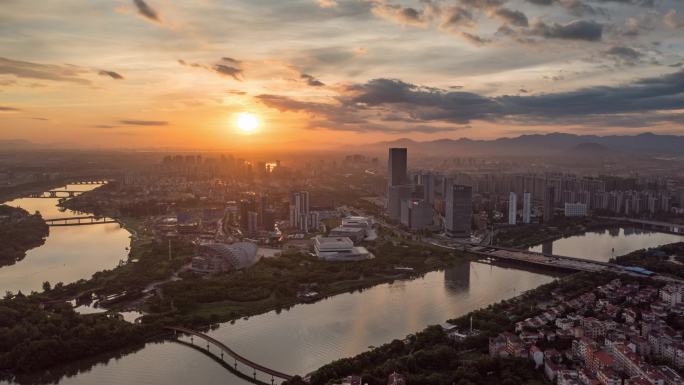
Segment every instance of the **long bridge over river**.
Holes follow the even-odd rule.
[[[52,218],[43,220],[51,227],[66,226],[72,226],[91,225],[98,224],[117,223],[119,222],[115,219],[107,217],[89,216],[79,216],[75,217]]]
[[[206,342],[206,349],[200,348],[202,350],[218,359],[218,356],[212,353],[210,345],[214,345],[220,355],[220,361],[225,363],[224,354],[232,358],[234,371],[237,371],[239,363],[251,369],[253,377],[249,380],[257,384],[268,384],[265,382],[257,379],[257,373],[263,373],[270,376],[271,384],[275,384],[275,379],[286,380],[291,380],[294,376],[272,369],[254,362],[242,356],[231,349],[223,343],[203,333],[188,328],[177,326],[166,326],[165,329],[173,331],[175,336],[179,333],[183,334],[187,334],[191,336],[191,343],[194,344],[193,337],[198,337]]]
[[[469,243],[447,245],[437,242],[431,244],[441,247],[457,250],[462,250],[485,258],[501,260],[534,265],[557,269],[578,271],[595,272],[609,272],[643,277],[648,276],[654,279],[669,283],[672,282],[684,283],[681,279],[671,277],[628,266],[621,265],[613,263],[597,261],[586,258],[580,258],[541,253],[525,250],[496,246],[484,245]]]

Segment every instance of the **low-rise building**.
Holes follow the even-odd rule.
[[[314,240],[314,250],[318,258],[331,261],[355,261],[368,259],[372,258],[372,254],[368,250],[363,247],[356,247],[351,239],[347,237],[327,237],[317,236]]]

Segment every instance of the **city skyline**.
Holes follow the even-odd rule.
[[[81,146],[138,148],[171,147],[259,149],[320,147],[381,141],[407,137],[416,140],[465,137],[481,139],[553,132],[612,134],[635,134],[648,131],[664,134],[681,134],[684,104],[683,47],[677,37],[684,27],[684,5],[679,1],[471,1],[368,1],[302,0],[282,2],[234,1],[171,2],[163,0],[135,0],[47,2],[39,10],[25,2],[7,1],[0,12],[3,33],[0,63],[0,139],[24,139],[43,144],[66,143]]]

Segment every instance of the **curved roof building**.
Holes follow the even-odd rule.
[[[220,263],[211,263],[212,267],[203,270],[238,270],[250,267],[258,261],[257,252],[257,245],[249,242],[239,242],[233,244],[213,243],[200,245],[198,251],[204,260],[211,259],[220,261]]]

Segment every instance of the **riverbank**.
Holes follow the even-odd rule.
[[[40,214],[31,214],[20,208],[11,207],[6,205],[0,205],[0,267],[11,265],[21,260],[25,257],[28,250],[38,247],[44,244],[47,236],[49,235],[49,228]]]
[[[63,186],[74,180],[74,177],[65,177],[61,178],[32,182],[14,186],[6,186],[0,188],[0,202],[4,202],[34,194],[40,193]]]
[[[505,228],[497,230],[494,240],[494,244],[499,246],[523,249],[563,238],[582,234],[590,231],[603,230],[608,228],[629,225],[628,222],[615,220],[611,220],[593,217],[583,217],[581,218],[556,218],[554,221],[547,224],[528,224]]]
[[[468,330],[471,324],[478,334],[462,339],[453,339],[441,326],[431,326],[402,340],[396,340],[353,357],[335,361],[318,369],[310,375],[310,385],[320,385],[332,383],[350,375],[362,376],[364,382],[373,385],[384,385],[390,373],[397,372],[405,376],[409,383],[424,384],[467,384],[472,385],[521,384],[545,384],[542,374],[534,369],[531,360],[508,358],[490,358],[488,354],[488,339],[505,331],[512,331],[516,322],[537,315],[545,304],[559,298],[572,298],[594,287],[608,282],[617,276],[610,274],[578,273],[539,287],[514,298],[472,312],[447,322],[460,330]],[[296,378],[286,384],[306,384],[301,378]]]

